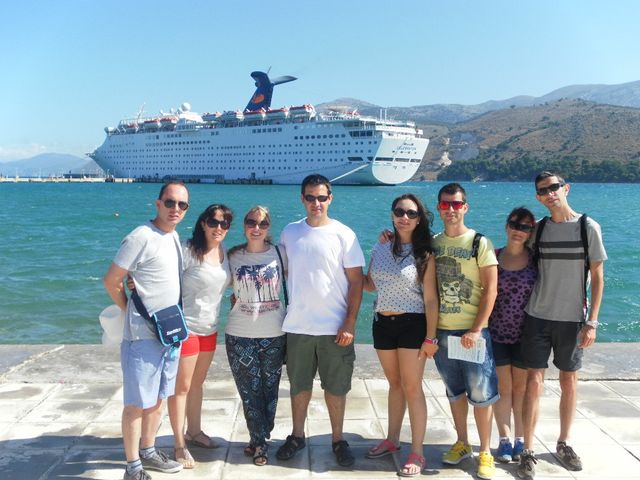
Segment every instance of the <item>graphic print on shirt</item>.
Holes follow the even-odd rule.
[[[277,310],[280,306],[280,302],[278,294],[278,286],[280,278],[280,269],[275,260],[269,264],[249,265],[242,265],[235,269],[234,275],[238,286],[238,298],[243,300],[240,307],[243,312],[248,314],[261,313]]]
[[[445,256],[436,258],[436,267],[440,298],[440,313],[457,313],[461,312],[461,305],[465,303],[470,303],[473,288],[473,284],[471,280],[466,278],[462,271],[461,264],[452,256]],[[456,251],[461,249],[455,249]]]

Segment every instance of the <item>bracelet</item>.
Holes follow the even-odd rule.
[[[437,345],[438,343],[438,339],[436,338],[432,338],[426,337],[423,342],[423,344]]]

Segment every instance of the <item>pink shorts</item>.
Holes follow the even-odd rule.
[[[197,355],[201,352],[213,352],[216,350],[217,336],[217,332],[211,335],[204,336],[189,334],[188,339],[182,343],[181,352],[182,357]]]

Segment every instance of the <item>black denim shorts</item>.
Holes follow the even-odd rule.
[[[375,312],[373,324],[373,334],[374,348],[381,350],[391,350],[400,348],[415,349],[420,349],[426,335],[426,320],[425,313],[407,313],[391,316],[385,316]]]

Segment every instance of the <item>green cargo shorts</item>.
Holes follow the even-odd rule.
[[[344,396],[350,391],[355,357],[354,343],[346,347],[338,346],[335,342],[335,335],[315,336],[287,333],[287,373],[290,384],[290,395],[293,396],[304,391],[311,391],[313,387],[313,381],[317,372],[319,373],[322,389],[336,396]]]

